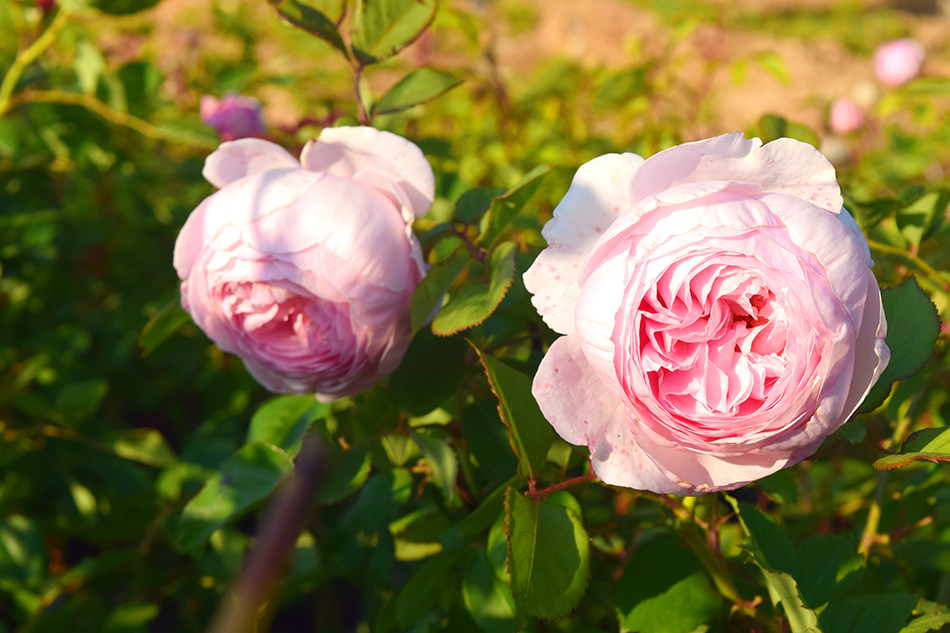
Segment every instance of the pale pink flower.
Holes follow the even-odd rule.
[[[917,76],[925,55],[924,49],[914,40],[907,38],[889,41],[883,44],[876,49],[872,62],[875,75],[881,83],[891,87],[901,86]]]
[[[864,123],[864,115],[860,107],[853,100],[846,98],[838,98],[832,104],[829,113],[829,126],[833,133],[837,135],[844,135],[859,130]]]
[[[366,127],[324,129],[317,140],[306,143],[299,161],[278,145],[257,138],[226,142],[208,157],[202,175],[220,190],[205,199],[190,215],[176,241],[173,263],[181,280],[182,306],[220,349],[240,356],[249,372],[267,389],[281,393],[315,392],[324,401],[369,389],[375,380],[395,370],[411,339],[408,309],[414,292],[427,270],[411,226],[415,217],[426,214],[434,196],[434,174],[419,148],[400,136]]]
[[[565,441],[589,447],[594,471],[606,483],[657,492],[689,495],[738,487],[803,460],[853,413],[887,365],[886,325],[866,239],[844,209],[833,167],[812,146],[784,138],[765,145],[736,133],[665,150],[645,161],[635,154],[606,154],[583,165],[542,233],[549,243],[523,278],[544,321],[560,334],[543,359],[533,383],[533,393],[546,417]]]
[[[214,97],[209,95],[202,97],[200,104],[200,115],[202,120],[217,131],[222,140],[227,141],[253,137],[260,137],[265,133],[266,127],[263,121],[261,103],[255,98],[228,93],[220,101]]]

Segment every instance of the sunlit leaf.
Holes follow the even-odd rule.
[[[512,220],[524,207],[540,188],[552,167],[548,165],[539,165],[530,172],[517,184],[505,193],[494,198],[487,214],[482,217],[480,232],[477,243],[482,246],[492,246],[500,237]]]
[[[590,562],[589,555],[589,538],[582,524],[574,512],[563,506],[528,498],[509,487],[506,497],[506,531],[509,539],[508,568],[515,605],[520,616],[535,616],[547,618],[557,618],[568,614],[577,606],[587,589]]]
[[[492,314],[501,302],[512,282],[515,272],[515,262],[518,245],[513,242],[503,242],[494,249],[487,259],[489,283],[469,285],[465,286],[446,303],[433,321],[432,330],[437,335],[448,336],[480,324]]]
[[[427,68],[421,68],[409,74],[391,88],[373,105],[373,114],[385,114],[398,112],[430,101],[459,85],[462,82],[451,74]]]
[[[302,438],[312,423],[330,412],[330,405],[316,401],[312,395],[285,395],[273,399],[260,406],[251,419],[245,443],[261,441],[269,443],[285,451],[292,457],[299,452]]]
[[[349,53],[335,24],[340,18],[333,19],[321,11],[320,3],[315,3],[308,0],[283,0],[275,4],[278,13],[291,24],[327,42],[348,57]]]
[[[353,43],[354,55],[364,64],[374,63],[391,57],[413,42],[433,21],[438,8],[438,0],[357,0],[354,22]]]
[[[422,432],[411,432],[412,436],[432,470],[433,480],[439,485],[446,501],[450,501],[454,498],[456,481],[458,474],[458,461],[454,451],[445,441]]]
[[[524,478],[536,478],[547,458],[548,451],[555,436],[553,428],[544,417],[531,393],[531,381],[528,377],[498,360],[480,351],[476,349],[488,377],[489,383],[499,402],[498,410],[501,418],[509,429],[511,446],[519,460],[519,471]]]
[[[445,295],[459,276],[474,259],[465,247],[460,246],[445,259],[433,265],[426,276],[418,286],[413,297],[410,312],[413,333],[420,331],[434,311],[441,303]]]
[[[267,497],[293,470],[293,464],[290,458],[283,450],[264,442],[255,442],[245,445],[224,462],[218,471],[205,485],[199,494],[188,503],[183,510],[179,530],[179,544],[184,551],[196,551],[216,529],[250,509],[252,505]]]
[[[950,461],[950,428],[931,428],[917,431],[909,436],[902,445],[900,453],[886,456],[878,459],[873,463],[874,469],[885,470],[905,467],[915,461],[922,460],[933,462]]]

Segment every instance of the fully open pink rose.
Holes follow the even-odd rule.
[[[270,391],[285,393],[315,392],[323,401],[365,390],[378,378],[392,372],[400,362],[411,339],[408,311],[413,293],[426,272],[419,245],[410,228],[415,217],[427,213],[434,195],[434,173],[417,146],[391,133],[358,127],[327,129],[304,147],[300,161],[273,143],[253,138],[225,143],[209,156],[202,174],[220,190],[203,201],[191,214],[177,239],[173,262],[181,280],[182,304],[206,334],[223,350],[240,356],[250,373]]]
[[[735,488],[804,459],[852,414],[887,364],[886,326],[867,242],[843,206],[832,166],[811,146],[784,138],[765,145],[736,133],[668,149],[645,161],[635,154],[604,155],[583,165],[543,233],[549,244],[523,278],[545,323],[561,334],[540,364],[532,389],[545,416],[567,442],[589,446],[594,472],[607,483],[663,493],[691,494]]]

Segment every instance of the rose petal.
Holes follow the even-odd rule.
[[[317,140],[308,141],[301,154],[301,162],[306,170],[325,172],[334,176],[351,177],[364,170],[379,172],[401,187],[410,200],[414,217],[419,217],[427,213],[434,198],[434,176],[431,168],[420,148],[410,141],[394,134],[368,127],[324,128]]]
[[[609,154],[593,159],[579,168],[566,195],[554,210],[554,218],[545,225],[542,233],[549,244],[524,275],[525,286],[533,295],[532,302],[545,322],[554,330],[563,334],[574,333],[574,306],[580,293],[577,277],[585,260],[602,233],[608,229],[619,214],[627,210],[631,204],[628,184],[645,160],[634,153]]]
[[[543,359],[534,380],[532,391],[544,415],[563,439],[576,445],[590,446],[592,468],[605,483],[663,493],[677,492],[682,488],[658,467],[637,445],[627,425],[625,406],[605,386],[587,362],[576,336],[570,335],[556,339]]]
[[[278,145],[265,140],[254,138],[246,138],[222,143],[206,160],[202,173],[203,177],[216,187],[221,188],[246,176],[273,169],[286,168],[300,168],[300,162],[284,149]]]
[[[631,184],[633,203],[680,184],[690,182],[727,181],[759,185],[763,191],[793,195],[836,214],[841,210],[843,202],[833,167],[823,155],[810,145],[784,138],[773,141],[763,146],[759,138],[745,139],[741,131],[704,140],[680,145],[660,152],[649,159],[637,173]]]

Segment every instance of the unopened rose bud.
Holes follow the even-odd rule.
[[[833,133],[837,135],[844,135],[857,130],[864,124],[864,116],[862,111],[855,102],[847,98],[840,98],[833,101],[829,114],[829,125]]]
[[[265,133],[266,129],[262,116],[261,103],[256,99],[229,93],[220,100],[208,95],[202,97],[200,105],[200,116],[205,123],[216,130],[222,139],[226,141],[252,137],[260,137]]]
[[[879,81],[885,85],[892,87],[901,86],[915,77],[918,73],[925,56],[923,48],[914,40],[905,38],[887,42],[878,47],[873,58],[873,66],[874,72]]]

